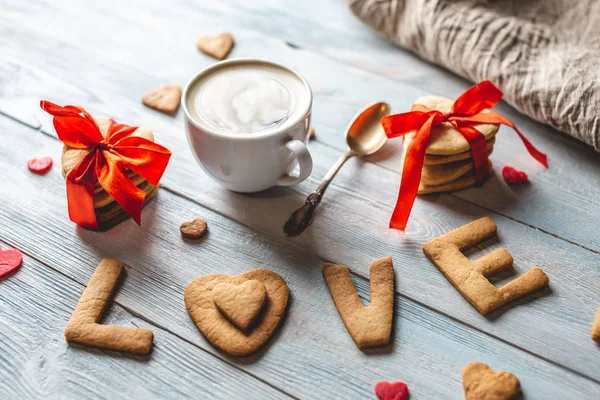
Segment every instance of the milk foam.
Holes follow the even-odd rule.
[[[249,135],[290,125],[298,121],[306,111],[310,100],[308,92],[302,81],[292,73],[274,65],[250,62],[224,66],[199,79],[186,98],[189,110],[196,122],[220,133],[236,135]]]

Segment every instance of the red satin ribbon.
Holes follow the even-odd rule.
[[[468,89],[455,101],[450,113],[443,113],[417,104],[413,106],[411,112],[384,117],[381,122],[388,138],[393,138],[417,131],[408,147],[403,168],[400,189],[396,206],[389,224],[390,228],[404,231],[418,190],[426,150],[430,135],[432,129],[444,122],[448,122],[462,134],[469,143],[476,172],[477,183],[481,184],[488,175],[488,155],[485,136],[472,125],[481,123],[502,124],[509,126],[517,133],[528,151],[535,159],[547,168],[548,167],[547,156],[536,149],[516,127],[513,123],[501,115],[493,112],[482,113],[483,110],[493,107],[501,100],[503,93],[489,81],[484,81]]]
[[[90,150],[88,154],[68,173],[66,181],[69,216],[72,221],[85,228],[97,229],[98,225],[94,208],[93,194],[97,182],[127,211],[139,226],[141,219],[141,213],[146,193],[131,182],[127,174],[128,169],[140,175],[153,185],[158,185],[172,153],[166,148],[141,137],[130,136],[137,128],[109,120],[109,128],[104,138],[97,124],[90,114],[80,107],[70,106],[61,107],[48,101],[40,101],[40,107],[53,116],[53,123],[60,140],[70,148]]]

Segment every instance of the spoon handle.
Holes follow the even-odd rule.
[[[303,206],[293,212],[283,228],[285,234],[289,236],[297,236],[303,233],[306,228],[312,223],[314,211],[321,201],[325,191],[334,177],[345,162],[350,158],[357,154],[353,152],[348,152],[340,157],[336,162],[329,170],[315,190],[307,198]]]

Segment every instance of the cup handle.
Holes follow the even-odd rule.
[[[301,182],[307,178],[311,174],[313,166],[312,158],[309,151],[303,142],[295,139],[286,143],[285,147],[293,153],[299,165],[299,174],[295,176],[288,174],[281,177],[276,183],[280,186],[290,186]]]

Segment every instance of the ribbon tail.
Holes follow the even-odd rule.
[[[425,153],[435,115],[433,113],[419,129],[414,137],[410,140],[404,162],[399,193],[396,205],[389,224],[390,228],[404,231],[406,227],[418,190],[420,182]]]
[[[68,203],[68,210],[70,220],[83,227],[89,229],[97,229],[98,225],[95,213],[93,197],[95,184],[85,183],[77,183],[67,178],[66,187]]]
[[[546,168],[549,168],[547,157],[547,155],[543,153],[536,149],[533,145],[517,128],[512,122],[501,116],[504,121],[502,123],[512,128],[517,134],[532,157],[534,158]]]
[[[494,112],[487,113],[482,113],[471,116],[454,118],[454,121],[462,121],[474,123],[480,123],[503,124],[513,129],[517,134],[532,157],[545,167],[548,168],[548,164],[547,155],[536,149],[533,145],[517,128],[512,122],[503,116]]]
[[[470,146],[474,166],[476,174],[476,181],[478,185],[482,184],[489,175],[489,165],[488,160],[489,156],[486,143],[485,136],[473,126],[459,123],[454,120],[452,123],[468,142]]]
[[[107,151],[103,151],[104,158],[99,158],[99,162],[97,165],[98,177],[98,181],[101,185],[115,200],[134,220],[139,226],[141,223],[141,214],[145,199],[146,193],[131,182],[122,163],[118,157]]]

